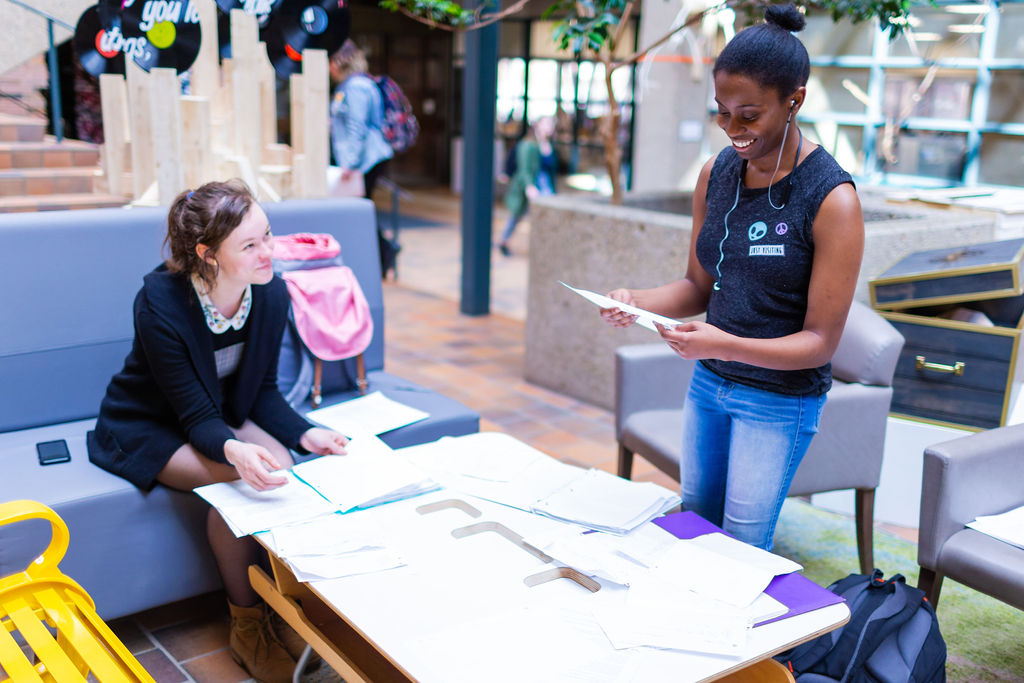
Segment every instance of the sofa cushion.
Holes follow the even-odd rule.
[[[126,481],[91,464],[86,451],[86,433],[95,425],[92,419],[0,434],[0,447],[5,475],[0,482],[0,500],[32,499],[50,506],[67,523],[70,533],[70,547],[60,566],[64,573],[81,583],[96,603],[99,616],[109,619],[219,588],[221,584],[204,532],[208,506],[199,497],[160,487],[144,493]],[[0,576],[23,570],[48,544],[50,536],[46,522],[36,520],[0,528]],[[35,443],[64,438],[72,458],[66,463],[42,466],[37,461]]]

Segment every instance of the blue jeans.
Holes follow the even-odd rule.
[[[825,396],[791,396],[754,388],[723,379],[698,363],[694,372],[684,409],[683,438],[681,464],[682,502],[685,509],[694,511],[739,539],[758,547],[771,550],[775,526],[792,479],[817,430]]]

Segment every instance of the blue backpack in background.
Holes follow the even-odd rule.
[[[877,569],[870,575],[853,574],[830,585],[828,589],[844,598],[851,611],[850,621],[842,627],[775,657],[790,669],[799,683],[945,683],[946,645],[941,635],[934,609],[924,596],[924,591],[907,585],[903,576],[897,573],[885,581],[881,571]]]
[[[382,95],[382,122],[381,131],[385,139],[396,153],[400,153],[412,146],[419,134],[419,125],[408,99],[396,82],[386,75],[369,76],[376,84]]]

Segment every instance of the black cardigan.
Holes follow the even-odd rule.
[[[102,402],[95,431],[89,433],[88,448],[91,462],[148,490],[173,453],[187,442],[212,461],[225,462],[224,442],[235,437],[230,427],[239,427],[249,418],[287,447],[302,451],[298,439],[312,426],[286,403],[277,387],[277,365],[290,299],[284,282],[276,276],[268,285],[253,285],[248,340],[228,396],[224,397],[217,377],[212,337],[188,276],[170,273],[162,266],[147,275],[134,303],[135,339],[122,371],[113,377]]]

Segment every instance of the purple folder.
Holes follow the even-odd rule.
[[[786,614],[755,624],[759,626],[831,605],[843,602],[841,597],[797,573],[775,576],[764,592],[790,609]],[[705,534],[718,532],[723,533],[720,528],[691,511],[684,511],[663,516],[654,520],[654,523],[680,539],[689,539]]]

